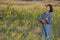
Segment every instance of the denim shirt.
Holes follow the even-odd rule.
[[[47,13],[44,12],[39,18],[39,22],[40,21],[45,18],[49,17],[49,20],[45,23],[43,24],[51,24],[52,20],[50,19],[52,19],[52,15],[51,12]]]

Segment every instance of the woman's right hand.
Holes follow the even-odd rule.
[[[43,18],[41,21],[42,25],[43,24],[46,22]]]

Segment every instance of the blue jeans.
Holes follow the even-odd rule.
[[[52,33],[51,29],[52,31],[51,26],[51,24],[43,24],[42,27],[42,34],[43,40],[51,40]]]

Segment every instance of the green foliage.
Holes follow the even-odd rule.
[[[39,21],[38,20],[38,19],[42,13],[43,11],[44,13],[44,6],[34,6],[29,8],[25,8],[23,7],[19,9],[19,7],[17,11],[16,7],[14,8],[15,7],[11,8],[12,7],[2,8],[0,10],[0,39],[11,40],[40,40],[41,38],[41,25]],[[52,14],[52,18],[53,16],[52,21],[52,28],[53,32],[51,33],[53,33],[52,37],[53,35],[52,40],[59,40],[60,36],[59,33],[60,35],[59,29],[60,31],[59,27],[60,28],[59,26],[60,22],[60,18],[59,20],[60,16],[60,10],[59,12],[60,7],[54,7],[54,12]],[[42,7],[43,7],[43,8],[42,9]],[[2,35],[1,36],[1,34],[2,34]]]

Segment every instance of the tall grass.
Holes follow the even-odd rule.
[[[37,5],[23,6],[16,6],[12,5],[14,6],[8,6],[5,8],[0,8],[0,40],[42,40],[41,30],[42,26],[41,25],[39,21],[38,23],[38,19],[43,12],[44,12],[45,8],[44,7],[46,6],[42,5]],[[60,18],[59,20],[60,16],[60,7],[56,6],[54,6],[54,12],[52,14],[52,18],[53,16],[52,21],[52,34],[53,32],[52,36],[52,40],[60,40],[60,34],[59,29],[60,31],[59,27],[60,29],[59,25],[60,27]]]

